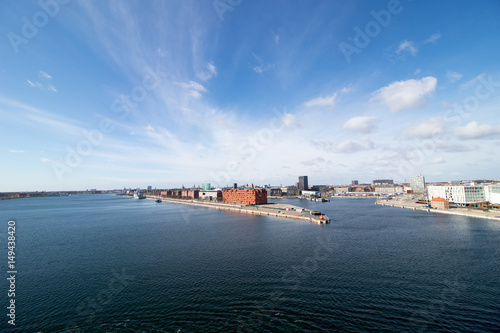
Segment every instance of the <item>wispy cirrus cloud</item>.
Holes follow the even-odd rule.
[[[423,42],[425,43],[434,43],[441,38],[441,33],[435,33],[437,34],[433,34],[428,38]]]
[[[335,105],[335,101],[337,97],[337,92],[336,92],[331,95],[323,97],[318,97],[310,100],[304,103],[304,106],[309,107],[326,107],[333,108]]]
[[[396,51],[397,54],[401,54],[408,53],[414,56],[417,54],[418,50],[414,43],[414,42],[406,40],[402,41],[401,41]]]
[[[458,81],[463,77],[460,73],[452,71],[447,71],[446,76],[447,80],[452,83],[454,83]]]

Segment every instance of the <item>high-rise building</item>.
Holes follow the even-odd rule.
[[[152,186],[148,186],[147,189],[148,192],[151,192],[152,190]]]
[[[350,185],[355,186],[359,185],[358,180],[352,180],[352,184]]]
[[[410,179],[410,185],[413,192],[414,193],[424,193],[425,189],[425,180],[424,176],[418,175],[420,176],[411,176]]]
[[[308,176],[299,176],[299,180],[298,187],[299,191],[308,190]]]

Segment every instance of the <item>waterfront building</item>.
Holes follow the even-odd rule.
[[[377,179],[372,181],[372,185],[393,185],[394,183],[394,181],[390,179]]]
[[[281,189],[284,194],[285,192],[287,196],[297,196],[298,194],[298,190],[297,186],[287,186]],[[282,190],[285,189],[284,191]]]
[[[351,185],[354,186],[360,185],[359,184],[358,180],[352,180],[352,181]]]
[[[222,200],[222,191],[220,190],[203,190],[199,192],[199,199],[202,200],[213,201],[217,201]]]
[[[431,202],[435,198],[441,198],[445,199],[451,203],[461,206],[466,207],[479,207],[487,201],[485,193],[485,186],[466,186],[460,185],[458,186],[427,186],[428,198]]]
[[[500,205],[500,186],[498,183],[497,185],[493,185],[485,186],[485,192],[486,200],[490,202],[491,204],[496,205]]]
[[[312,191],[306,190],[308,191],[302,191],[302,195],[308,197],[320,197],[321,195],[320,196],[320,191],[314,191],[310,190]]]
[[[404,189],[402,186],[393,186],[388,185],[384,186],[374,186],[374,192],[383,193],[403,193]]]
[[[299,176],[298,190],[301,191],[308,190],[308,176]]]
[[[411,176],[410,179],[410,185],[413,192],[413,193],[418,194],[424,193],[425,189],[425,180],[424,176],[418,175],[420,176]]]
[[[274,187],[267,189],[267,196],[280,196],[280,198],[283,194],[283,193],[280,187]]]
[[[250,205],[267,204],[267,191],[264,189],[249,189],[245,190],[224,190],[222,194],[222,199],[224,203],[234,203]]]
[[[434,208],[438,209],[447,210],[449,209],[449,201],[445,200],[447,199],[439,198],[433,198],[431,201],[431,207]]]
[[[339,186],[341,187],[336,187],[335,189],[335,193],[347,193],[352,191],[352,187],[350,186]]]
[[[185,198],[198,199],[199,197],[199,190],[189,190],[183,189],[185,190],[182,190],[181,196]]]
[[[150,192],[152,191],[152,186],[147,186],[147,191]]]

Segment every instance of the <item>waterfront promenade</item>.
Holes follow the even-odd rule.
[[[500,221],[500,211],[485,211],[477,209],[473,209],[458,207],[453,207],[448,210],[437,209],[433,208],[426,207],[426,205],[416,203],[410,200],[377,200],[374,204],[392,207],[402,208],[415,210],[426,211],[432,213],[438,213],[456,215],[478,218],[492,219],[493,220]]]
[[[319,224],[330,223],[330,218],[326,215],[318,211],[319,215],[314,215],[308,210],[297,206],[286,204],[275,204],[271,203],[262,205],[255,205],[249,206],[240,204],[198,201],[198,200],[175,199],[148,195],[145,198],[157,200],[159,199],[163,201],[188,205],[197,206],[246,214],[265,216],[270,216],[282,218],[302,220]]]

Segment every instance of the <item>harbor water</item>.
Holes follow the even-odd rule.
[[[491,332],[500,331],[500,307],[499,264],[500,223],[495,221],[378,206],[373,199],[336,198],[324,203],[295,199],[273,201],[325,212],[332,219],[332,224],[320,225],[298,220],[240,214],[199,207],[104,194],[20,199],[0,201],[0,221],[2,294],[7,294],[7,227],[9,219],[16,221],[16,331],[37,332],[298,332],[343,331]],[[0,332],[9,332],[8,317],[2,314]],[[7,296],[0,299],[6,314]]]

